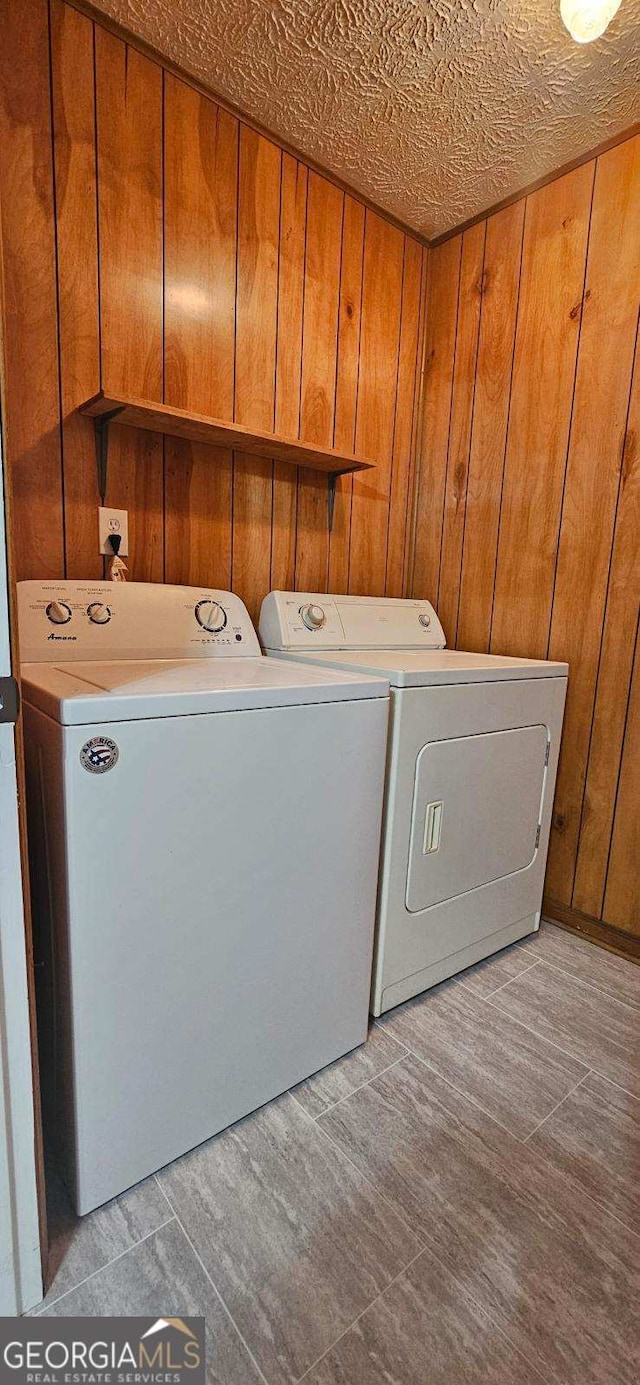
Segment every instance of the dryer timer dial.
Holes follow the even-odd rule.
[[[326,616],[322,607],[312,603],[308,603],[300,608],[300,613],[303,623],[308,630],[312,631],[316,631],[322,628],[326,622]]]

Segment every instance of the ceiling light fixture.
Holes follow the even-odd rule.
[[[586,44],[598,38],[604,33],[620,6],[622,0],[560,0],[560,11],[564,24],[575,41],[581,44]]]

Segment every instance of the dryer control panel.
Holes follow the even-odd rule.
[[[121,583],[77,580],[32,581],[18,583],[18,617],[21,659],[23,663],[79,660],[166,659],[255,656],[261,653],[257,636],[244,603],[235,594],[221,590],[147,583]]]
[[[444,632],[433,607],[426,601],[316,593],[271,591],[262,603],[259,630],[263,647],[274,650],[333,649],[411,649],[418,650],[441,649],[446,647]]]

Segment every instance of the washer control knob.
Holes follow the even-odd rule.
[[[428,629],[431,624],[431,618],[427,612],[421,612],[418,618],[420,623],[423,628]]]
[[[225,628],[227,621],[226,612],[219,603],[210,599],[203,599],[195,606],[195,616],[200,626],[208,633],[218,633]]]
[[[87,609],[87,614],[91,622],[97,624],[102,625],[108,623],[111,617],[111,610],[106,604],[99,602],[92,602]]]
[[[303,623],[308,630],[312,631],[316,631],[322,628],[326,622],[326,616],[323,608],[318,605],[309,603],[300,607],[300,613]]]
[[[67,623],[71,620],[72,612],[70,607],[65,601],[51,601],[46,608],[46,615],[50,622],[57,625],[62,625]]]

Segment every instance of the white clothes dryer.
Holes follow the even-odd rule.
[[[376,1016],[538,928],[568,672],[567,664],[446,650],[444,633],[434,610],[427,601],[272,591],[263,602],[259,630],[266,654],[387,678],[391,685],[390,722],[383,834],[379,880],[372,1010]]]

